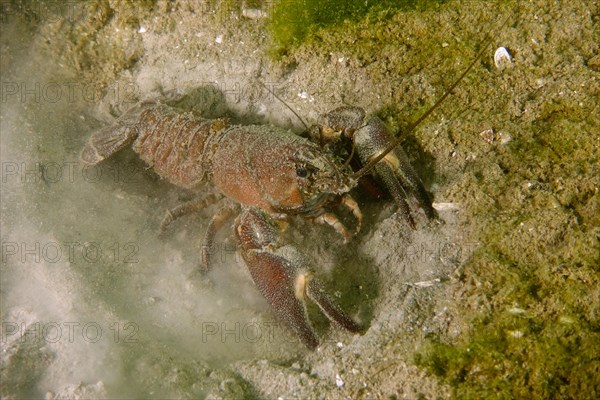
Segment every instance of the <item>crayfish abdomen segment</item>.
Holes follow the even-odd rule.
[[[151,166],[162,177],[179,186],[190,188],[197,186],[202,180],[205,174],[206,145],[212,136],[224,130],[227,126],[227,119],[204,120],[196,118],[190,113],[176,113],[170,107],[160,105],[142,112],[137,126],[139,133],[132,147],[147,164]]]

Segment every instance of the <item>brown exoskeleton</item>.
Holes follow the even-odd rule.
[[[81,158],[86,164],[97,164],[131,143],[135,152],[163,178],[178,186],[195,190],[206,182],[211,182],[219,192],[240,206],[224,207],[211,219],[204,241],[202,260],[204,269],[210,268],[215,233],[236,212],[235,231],[242,256],[257,287],[270,304],[279,318],[285,321],[309,348],[315,348],[319,342],[306,313],[305,301],[308,297],[317,304],[327,317],[352,332],[359,332],[362,328],[341,309],[325,291],[312,271],[310,259],[292,246],[284,243],[277,220],[284,219],[291,215],[298,215],[332,226],[347,242],[360,228],[362,217],[359,207],[349,193],[357,184],[358,178],[370,172],[395,199],[405,219],[414,228],[415,224],[405,198],[405,191],[412,191],[430,220],[436,216],[429,197],[421,182],[398,145],[400,140],[393,137],[378,117],[366,118],[364,110],[354,107],[341,107],[323,115],[309,136],[322,144],[349,139],[364,167],[355,173],[334,154],[310,140],[280,128],[264,125],[229,125],[226,119],[202,120],[189,113],[179,113],[169,106],[156,102],[145,102],[124,114],[114,125],[95,131],[82,151]],[[207,198],[183,204],[167,212],[161,229],[180,216],[204,206]],[[356,228],[351,231],[332,212],[339,205],[346,207],[356,219]],[[433,111],[475,64],[477,58],[432,108],[409,127],[409,132]]]

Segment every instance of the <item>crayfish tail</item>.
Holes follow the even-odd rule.
[[[131,144],[138,134],[137,130],[134,126],[126,125],[114,125],[102,128],[94,132],[82,150],[80,156],[81,161],[89,165],[95,165],[99,163],[117,152],[123,148]]]

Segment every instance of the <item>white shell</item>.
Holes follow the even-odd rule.
[[[494,58],[494,62],[496,67],[500,69],[504,69],[506,67],[510,66],[512,63],[512,59],[510,55],[505,47],[500,47],[495,51]]]
[[[493,129],[489,128],[490,129],[486,129],[479,133],[480,137],[485,141],[490,144],[491,144],[494,142],[495,138],[495,134]]]

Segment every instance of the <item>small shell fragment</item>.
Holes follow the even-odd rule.
[[[514,315],[526,315],[527,313],[527,311],[525,309],[515,306],[508,310],[509,312],[510,313]]]
[[[442,280],[439,278],[438,278],[431,280],[427,281],[423,281],[411,283],[405,283],[405,285],[415,287],[430,287],[435,285],[439,283],[441,283]]]
[[[495,66],[499,69],[503,69],[512,65],[512,59],[510,55],[505,47],[499,47],[495,52],[494,56],[494,60]]]
[[[495,138],[494,132],[495,131],[491,128],[481,131],[479,134],[482,139],[488,143],[491,144],[493,143]]]
[[[508,330],[507,332],[508,336],[516,339],[520,339],[524,337],[525,335],[525,333],[523,331],[519,330]]]
[[[447,202],[439,202],[441,203],[432,202],[432,207],[438,211],[443,211],[450,210],[455,211],[460,209],[460,207],[457,203]]]
[[[506,146],[509,142],[513,139],[509,133],[501,131],[496,132],[491,128],[483,130],[478,134],[483,140],[489,144],[499,143]]]
[[[509,133],[501,131],[499,131],[496,136],[497,136],[497,140],[499,140],[502,145],[505,145],[509,143],[512,139],[511,135]]]

